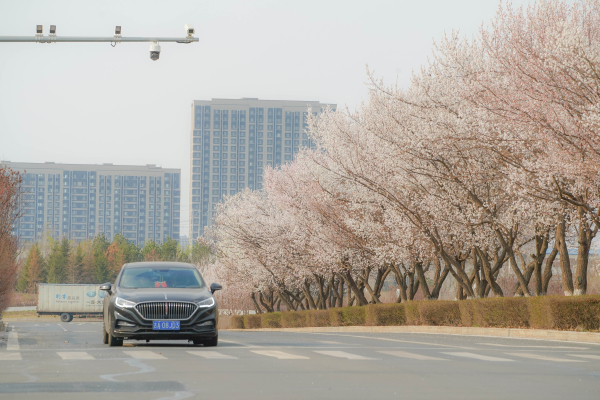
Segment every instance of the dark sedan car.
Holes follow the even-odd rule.
[[[216,302],[212,294],[221,289],[220,285],[214,283],[208,288],[196,267],[191,264],[172,262],[138,262],[124,265],[114,284],[108,283],[101,285],[99,289],[107,292],[104,298],[103,313],[104,319],[103,342],[112,346],[121,346],[124,339],[143,340],[189,340],[205,346],[216,346],[218,342],[217,324],[218,320],[218,311]]]

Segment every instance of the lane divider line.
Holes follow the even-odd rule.
[[[279,359],[309,359],[309,357],[301,356],[284,352],[272,350],[251,350],[251,352],[261,355],[272,357]]]
[[[366,357],[354,354],[341,351],[314,351],[314,352],[325,355],[339,358],[343,358],[351,360],[376,360],[376,358],[374,358]]]
[[[512,362],[516,360],[513,360],[504,358],[487,356],[466,352],[443,352],[443,354],[445,354],[460,357],[469,358],[486,361],[497,362]]]
[[[504,353],[512,356],[521,357],[540,360],[544,361],[563,362],[587,362],[589,361],[579,360],[566,359],[562,358],[552,357],[541,355],[530,353],[518,353],[514,352],[516,353]]]
[[[434,357],[413,353],[402,351],[378,351],[379,353],[386,354],[398,357],[405,358],[420,360],[427,361],[448,361],[448,359]]]

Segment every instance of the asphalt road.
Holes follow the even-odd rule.
[[[130,399],[337,399],[600,399],[600,345],[534,340],[418,334],[322,334],[271,332],[237,332],[221,331],[219,347],[205,348],[182,342],[125,342],[124,347],[110,348],[101,342],[101,323],[12,322],[10,331],[0,338],[0,398],[29,399]]]

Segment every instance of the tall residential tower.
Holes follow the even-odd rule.
[[[102,233],[111,241],[115,234],[120,234],[139,245],[149,239],[161,243],[167,236],[178,240],[180,227],[180,169],[163,169],[152,164],[141,166],[38,163],[26,163],[2,161],[1,164],[24,173],[23,180],[25,203],[22,216],[13,231],[24,241],[35,241],[47,234],[57,239],[63,237],[79,241]]]
[[[232,195],[246,187],[253,189],[262,189],[263,168],[269,165],[274,166],[291,161],[301,147],[313,147],[314,145],[305,132],[309,106],[315,115],[320,113],[328,107],[335,109],[335,104],[325,104],[315,101],[296,101],[262,100],[255,98],[244,98],[240,99],[213,99],[209,101],[193,101],[192,107],[190,205],[190,239],[194,239],[203,234],[205,227],[211,225],[216,206],[222,199],[224,195]]]

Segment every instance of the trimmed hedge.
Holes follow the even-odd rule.
[[[402,325],[406,324],[405,308],[403,304],[397,303],[392,303],[388,304],[368,305],[366,313],[366,325],[373,326],[389,326]]]
[[[259,314],[262,320],[262,328],[281,328],[281,317],[282,313],[280,312],[275,312],[273,313],[269,313]]]
[[[457,301],[445,301],[436,300],[432,301],[423,301],[417,302],[417,307],[420,325],[447,326],[457,326],[461,324],[461,318],[459,305]]]
[[[239,315],[235,315],[231,317],[231,320],[230,325],[232,329],[243,329],[245,328],[244,323],[244,316]]]
[[[261,321],[262,322],[260,314],[254,314],[252,315],[245,315],[244,318],[244,327],[247,329],[257,329],[262,327]]]
[[[365,325],[366,319],[366,307],[357,306],[353,306],[353,307],[335,308],[330,309],[330,316],[331,326],[348,326]]]
[[[365,325],[374,326],[419,325],[490,327],[594,331],[600,330],[600,295],[595,295],[569,297],[557,296],[493,298],[456,301],[418,301],[337,308],[326,310],[293,311],[241,316],[233,316],[231,320],[231,328],[238,329],[268,328],[285,328]]]

